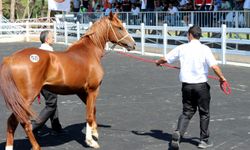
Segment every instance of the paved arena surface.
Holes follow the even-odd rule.
[[[168,150],[172,132],[173,132],[176,126],[177,120],[182,108],[181,101],[180,83],[178,79],[178,70],[169,68],[163,69],[152,64],[143,62],[113,52],[109,52],[102,60],[105,71],[105,76],[97,102],[97,119],[99,126],[99,132],[100,136],[99,143],[101,147],[100,150]],[[229,97],[223,94],[218,85],[218,81],[212,79],[208,80],[211,87],[212,102],[211,100],[211,121],[210,125],[211,139],[214,144],[213,150],[249,150],[250,144],[250,68],[224,65],[222,69],[226,77],[230,81],[232,88],[232,93]],[[43,150],[76,150],[91,149],[84,144],[85,136],[85,106],[77,96],[59,96],[58,102],[60,119],[64,128],[68,131],[68,134],[59,136],[51,135],[45,135],[37,139]],[[197,113],[191,121],[188,130],[180,147],[183,150],[195,150],[198,143],[199,135],[199,119]],[[3,98],[0,96],[0,118],[1,122],[0,129],[0,150],[4,150],[5,144],[6,119],[10,115],[10,111],[6,109]],[[35,46],[38,47],[40,43],[0,43],[0,52],[1,58],[17,50],[27,47]],[[19,125],[15,135],[15,150],[30,150],[31,146],[24,133],[23,129]],[[36,100],[33,105],[34,109],[38,112],[43,108],[44,104],[39,105]],[[64,45],[55,45],[53,49],[65,49]],[[48,121],[47,126],[44,130],[50,130],[50,121]]]

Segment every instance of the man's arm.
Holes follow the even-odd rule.
[[[216,75],[219,77],[219,81],[222,82],[223,82],[227,81],[222,72],[219,66],[218,65],[215,65],[211,66],[211,67]]]

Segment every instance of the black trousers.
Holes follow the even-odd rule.
[[[183,136],[187,129],[189,123],[191,119],[197,110],[198,108],[200,119],[200,139],[207,142],[207,141],[209,137],[209,131],[208,126],[209,128],[210,114],[210,98],[211,100],[210,91],[210,87],[208,83],[204,83],[192,84],[182,83],[182,97],[183,109],[182,113],[179,118],[177,128],[178,132],[179,131],[181,136]]]
[[[60,131],[62,129],[61,125],[59,121],[58,115],[57,102],[57,95],[45,89],[42,89],[41,94],[44,96],[45,100],[45,105],[46,105],[44,109],[43,108],[39,115],[36,119],[36,120],[32,122],[33,131],[35,131],[41,128],[46,122],[49,118],[51,121],[51,125],[53,130],[58,131]]]

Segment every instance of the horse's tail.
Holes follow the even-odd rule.
[[[11,70],[8,64],[9,63],[5,61],[5,62],[1,64],[0,69],[0,89],[5,100],[6,105],[14,114],[21,123],[28,123],[29,120],[31,116],[34,116],[34,113],[25,101],[23,97],[18,90],[12,76]]]

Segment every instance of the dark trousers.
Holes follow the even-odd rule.
[[[177,129],[180,133],[181,136],[183,136],[187,129],[189,123],[191,119],[195,113],[198,107],[198,109],[200,117],[200,139],[207,142],[207,141],[209,137],[209,131],[208,126],[209,128],[210,112],[210,108],[209,110],[211,96],[210,95],[210,87],[207,83],[191,84],[183,83],[182,86],[182,97],[183,109],[182,113],[179,118],[178,122]]]
[[[61,125],[59,121],[58,115],[57,102],[57,95],[45,89],[42,89],[41,94],[44,96],[45,100],[45,105],[46,105],[44,109],[43,108],[36,120],[32,122],[33,130],[34,131],[35,131],[42,127],[46,122],[49,118],[51,121],[51,125],[53,130],[58,131],[62,129]]]

